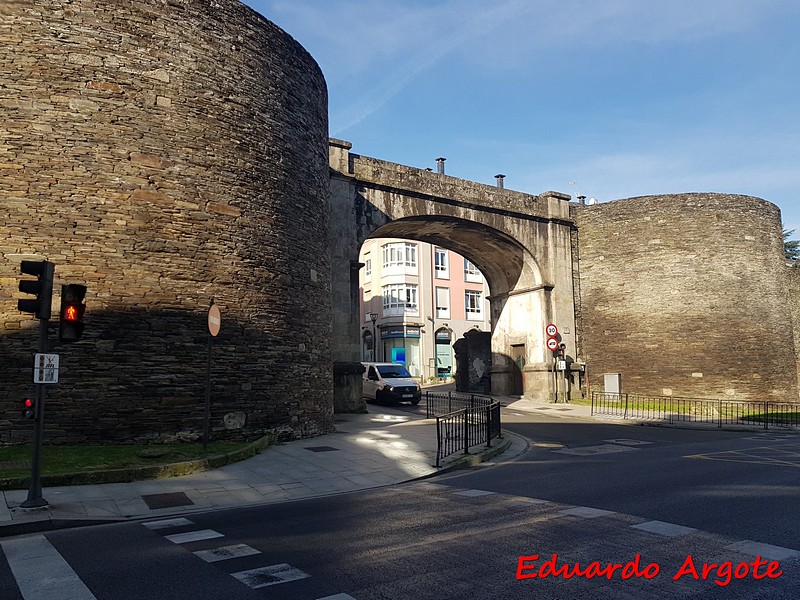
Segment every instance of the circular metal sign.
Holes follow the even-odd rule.
[[[554,337],[558,334],[558,330],[556,326],[556,325],[551,323],[546,326],[546,333],[548,337]]]
[[[548,338],[546,344],[548,349],[552,351],[559,349],[559,343],[557,339],[553,337],[549,337],[551,338]]]
[[[221,322],[221,314],[219,308],[215,305],[211,305],[208,311],[208,327],[209,333],[213,336],[217,336],[220,330]]]

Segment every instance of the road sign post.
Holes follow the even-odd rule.
[[[560,346],[560,337],[557,326],[552,323],[548,323],[545,329],[545,332],[547,336],[546,346],[553,354],[553,365],[552,369],[553,375],[552,381],[553,389],[553,403],[558,403],[558,376],[555,362],[556,358],[556,353]]]
[[[43,508],[48,506],[49,502],[43,498],[40,478],[41,468],[41,448],[42,444],[45,400],[45,387],[46,383],[42,382],[35,383],[36,391],[34,434],[32,447],[31,476],[27,499],[20,504],[20,508]],[[39,339],[38,352],[35,356],[47,356],[47,336],[48,318],[40,318],[39,327]],[[57,369],[54,375],[57,379]],[[43,377],[45,369],[42,369]],[[33,368],[36,369],[36,363]]]
[[[212,341],[219,333],[221,325],[221,314],[219,308],[215,305],[213,296],[208,310],[207,319],[207,324],[209,333],[207,351],[207,365],[206,390],[204,408],[203,441],[203,453],[207,452],[210,424],[210,406],[211,384],[212,346]]]

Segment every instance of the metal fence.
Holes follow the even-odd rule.
[[[736,401],[716,399],[702,399],[671,397],[647,396],[632,394],[611,394],[592,392],[591,399],[591,414],[605,414],[619,416],[623,418],[650,421],[664,421],[669,423],[692,422],[715,424],[719,427],[730,425],[758,426],[767,429],[771,426],[775,427],[800,426],[800,402]]]
[[[436,417],[437,447],[436,462],[435,466],[439,468],[441,459],[461,451],[467,455],[470,447],[479,444],[485,443],[487,447],[491,447],[491,439],[502,438],[500,410],[500,403],[489,397],[462,394],[426,392],[426,417]]]

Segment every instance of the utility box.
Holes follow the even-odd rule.
[[[620,395],[622,392],[621,373],[606,373],[603,375],[604,379],[604,392],[607,394],[611,394]]]

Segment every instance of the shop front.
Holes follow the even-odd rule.
[[[382,345],[382,361],[404,364],[414,378],[422,376],[422,364],[420,348],[421,326],[412,326],[399,325],[395,326],[383,326],[380,333]]]

